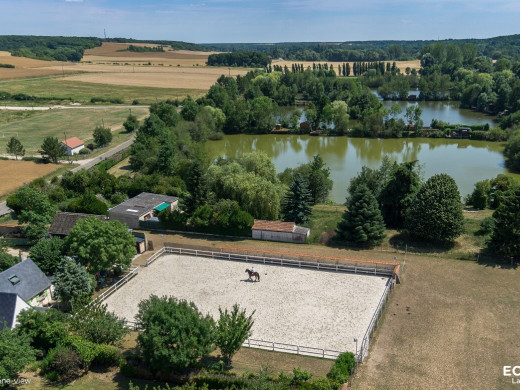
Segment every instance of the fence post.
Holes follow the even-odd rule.
[[[272,351],[275,351],[274,341],[273,343],[272,341]]]
[[[322,353],[322,357],[325,358],[325,351],[323,348]]]
[[[300,352],[299,348],[300,348],[298,344],[297,347],[297,353],[299,356]]]

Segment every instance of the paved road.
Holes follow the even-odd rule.
[[[124,142],[93,158],[90,159],[80,160],[76,162],[81,165],[70,170],[73,172],[77,172],[83,169],[89,169],[98,163],[129,147],[133,142],[135,138],[131,138],[130,140]]]

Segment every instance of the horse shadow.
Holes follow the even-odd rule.
[[[252,283],[256,283],[260,281],[256,281],[252,279],[244,278],[246,279],[241,279],[241,282]]]

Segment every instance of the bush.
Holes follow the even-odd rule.
[[[111,345],[105,344],[98,344],[95,348],[95,356],[92,362],[94,364],[99,365],[104,367],[108,367],[117,365],[119,358],[119,352],[117,347]]]
[[[495,227],[495,222],[494,218],[490,217],[486,217],[485,219],[481,221],[480,226],[479,224],[480,228],[476,233],[478,235],[488,235],[492,233]]]
[[[336,360],[333,366],[327,376],[331,381],[335,382],[333,387],[338,387],[342,384],[348,382],[350,376],[353,372],[356,365],[356,362],[354,354],[350,352],[347,352],[340,355]]]
[[[98,351],[97,349],[98,345],[84,339],[80,336],[76,335],[70,335],[64,340],[63,345],[76,352],[81,358],[83,365],[84,369],[87,371],[96,356]]]
[[[93,214],[98,215],[108,215],[108,209],[106,204],[102,201],[98,199],[95,195],[91,193],[87,193],[71,202],[68,207],[68,211],[72,212],[81,213]]]
[[[75,351],[68,347],[60,346],[49,351],[48,355],[42,360],[41,367],[41,373],[48,379],[54,381],[61,380],[59,381],[68,382],[73,380],[82,375],[83,362],[81,356]]]
[[[79,153],[81,155],[87,155],[91,153],[91,150],[88,148],[84,148],[80,150]]]

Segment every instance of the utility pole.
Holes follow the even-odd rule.
[[[67,160],[70,165],[70,163],[68,151],[67,138],[65,130],[64,132],[64,142],[67,149],[67,153],[66,151],[67,156]]]

